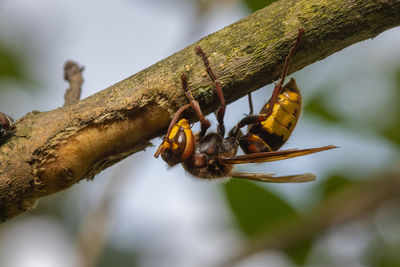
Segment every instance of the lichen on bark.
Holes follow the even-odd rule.
[[[96,94],[67,106],[46,112],[32,111],[18,121],[16,134],[27,137],[11,137],[1,142],[0,150],[0,221],[5,221],[33,206],[37,199],[64,189],[84,178],[91,178],[105,168],[142,149],[148,145],[151,139],[162,134],[168,125],[171,115],[187,101],[180,87],[180,73],[185,72],[189,80],[189,85],[206,114],[215,110],[218,106],[218,98],[200,60],[193,51],[194,45],[200,45],[209,56],[210,62],[217,76],[221,80],[226,98],[229,103],[264,85],[268,84],[279,76],[283,62],[295,38],[299,28],[304,28],[306,33],[289,68],[290,73],[328,56],[354,43],[373,37],[385,30],[400,25],[400,1],[396,0],[282,0],[204,38],[146,69]],[[192,114],[192,121],[196,120]]]

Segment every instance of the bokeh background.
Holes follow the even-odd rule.
[[[227,262],[228,266],[400,266],[400,219],[399,196],[400,94],[400,28],[393,28],[374,38],[349,47],[292,75],[302,90],[304,101],[303,115],[285,148],[302,148],[336,144],[339,149],[285,161],[259,165],[241,166],[240,170],[273,173],[284,175],[312,172],[318,175],[317,182],[302,184],[267,184],[237,181],[223,183],[198,181],[186,174],[180,166],[169,170],[161,159],[153,159],[154,147],[134,155],[101,173],[92,181],[83,181],[64,192],[42,199],[35,209],[0,225],[0,267],[137,266],[216,266]],[[69,58],[85,66],[82,97],[87,97],[147,67],[205,36],[242,18],[273,1],[244,0],[116,0],[60,1],[2,0],[0,6],[0,111],[18,118],[33,110],[50,110],[63,105],[63,94],[68,85],[63,79],[63,65]],[[233,126],[248,110],[247,98],[227,106],[226,126]],[[260,109],[272,92],[271,85],[252,93],[256,109]],[[209,118],[216,123],[213,114]],[[160,138],[153,143],[159,145]]]

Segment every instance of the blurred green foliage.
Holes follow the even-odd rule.
[[[278,0],[244,0],[244,2],[249,9],[254,12],[255,11],[263,8]]]
[[[25,72],[24,71],[24,65],[25,65],[22,59],[12,51],[1,45],[0,46],[0,79],[5,78],[7,78],[17,80],[25,80],[27,77]]]
[[[353,124],[349,123],[349,119],[329,108],[325,105],[329,100],[331,92],[336,90],[331,85],[329,89],[318,89],[316,94],[307,100],[308,101],[304,104],[303,111],[307,114],[317,118],[329,123],[333,123],[350,130],[359,130]],[[380,118],[385,121],[388,126],[384,128],[379,128],[374,124],[362,125],[368,130],[379,134],[384,139],[389,141],[398,146],[400,146],[400,105],[397,104],[400,102],[400,67],[397,67],[394,72],[393,77],[395,88],[394,87],[395,96],[391,100],[396,108],[390,112],[394,115]],[[380,108],[375,106],[370,108]]]
[[[280,224],[285,224],[290,221],[297,220],[299,217],[295,209],[285,200],[271,191],[252,182],[235,179],[233,179],[224,185],[224,191],[228,201],[229,205],[241,231],[249,237],[253,237],[260,236],[264,234],[274,232],[274,229],[279,228]],[[292,246],[289,250],[285,251],[296,264],[301,265],[305,264],[311,244],[310,240],[295,246]]]
[[[98,260],[98,264],[96,264],[96,266],[101,267],[111,267],[109,266],[118,267],[123,267],[127,266],[132,267],[139,266],[138,259],[135,254],[130,251],[125,251],[120,248],[111,247],[108,243],[104,248],[99,259]]]
[[[264,186],[251,182],[232,179],[229,183],[223,184],[223,190],[227,200],[234,219],[239,230],[250,239],[257,238],[273,233],[283,225],[289,222],[295,222],[301,219],[301,215],[287,201]],[[311,115],[328,123],[349,129],[352,125],[347,118],[326,105],[330,99],[330,94],[336,90],[335,85],[331,85],[328,89],[317,88],[316,93],[305,101],[303,117]],[[365,265],[379,267],[400,266],[400,244],[389,244],[377,235],[375,239],[371,241],[365,253]],[[4,46],[0,45],[0,79],[12,79],[20,82],[30,80],[25,71],[25,64],[22,57]],[[28,216],[50,213],[61,222],[72,235],[76,235],[82,218],[73,218],[68,219],[59,207],[64,196],[57,194],[48,201],[49,205],[42,204]],[[107,244],[99,260],[98,266],[139,266],[139,255]],[[318,180],[313,189],[313,193],[318,194],[324,199],[357,182],[339,172]],[[383,129],[378,129],[372,124],[366,126],[368,130],[376,132],[384,139],[400,147],[400,105],[397,104],[397,109],[393,111],[394,116],[381,119],[390,121],[385,125],[391,125]],[[314,240],[308,240],[290,248],[287,252],[295,264],[302,265],[307,264],[307,258]],[[252,12],[268,6],[277,0],[244,0],[243,2]],[[392,99],[396,103],[400,103],[400,66],[394,74],[397,97]],[[0,86],[0,90],[6,89]]]
[[[380,267],[396,267],[400,266],[400,243],[395,244],[389,243],[381,238],[377,234],[374,239],[370,244],[365,253],[364,259],[369,266]]]
[[[315,95],[308,99],[303,108],[304,112],[307,113],[311,114],[330,123],[338,123],[343,122],[343,118],[340,117],[335,113],[324,105],[324,101],[329,98],[329,94],[330,90],[322,90],[322,89],[317,91]]]
[[[295,209],[287,202],[265,188],[251,182],[234,179],[224,185],[224,189],[230,206],[235,217],[238,223],[239,228],[248,236],[254,236],[264,232],[268,228],[282,221],[289,220],[297,217]]]
[[[355,183],[355,181],[350,179],[347,177],[339,173],[335,173],[337,174],[332,174],[325,179],[319,182],[316,186],[315,192],[316,191],[320,192],[323,198],[325,198],[341,190],[346,187]]]
[[[400,146],[400,105],[397,103],[400,103],[400,67],[398,67],[397,71],[396,71],[394,76],[395,82],[395,91],[396,97],[392,101],[396,101],[397,105],[396,106],[396,110],[392,110],[394,115],[390,123],[387,124],[391,126],[384,129],[381,129],[380,134],[385,138],[389,140],[398,146]]]

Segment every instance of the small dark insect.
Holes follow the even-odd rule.
[[[173,117],[163,141],[154,156],[157,158],[160,154],[170,167],[181,163],[185,170],[198,178],[212,179],[226,177],[233,177],[268,182],[282,183],[289,182],[304,182],[314,180],[316,175],[306,174],[275,177],[270,174],[261,174],[232,171],[235,164],[268,162],[292,158],[331,149],[337,147],[332,145],[317,148],[301,149],[278,150],[288,139],[296,124],[301,110],[301,96],[294,79],[283,85],[290,59],[294,54],[304,30],[300,29],[296,40],[285,60],[280,81],[276,84],[272,96],[258,115],[252,115],[252,102],[249,94],[250,114],[244,118],[225,136],[224,116],[226,106],[221,84],[211,68],[206,55],[198,45],[195,49],[197,54],[201,57],[208,75],[214,83],[216,91],[221,103],[216,113],[218,124],[217,133],[206,133],[210,124],[203,114],[198,103],[189,89],[185,73],[181,77],[183,90],[190,102],[179,109]],[[190,107],[196,112],[201,124],[201,131],[194,136],[187,119],[178,120],[182,113]],[[236,155],[239,145],[247,155]],[[240,129],[247,125],[249,126],[245,136]]]
[[[12,131],[15,129],[14,120],[10,117],[6,115],[5,114],[0,112],[0,136],[1,138],[4,134],[5,133],[13,135]]]

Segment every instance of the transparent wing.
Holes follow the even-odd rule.
[[[257,153],[242,155],[230,157],[225,157],[221,156],[217,158],[224,164],[233,164],[256,163],[262,163],[264,162],[277,161],[297,157],[319,152],[326,150],[332,149],[337,147],[333,145],[321,147],[316,148],[302,149],[294,149],[275,151],[269,152]]]
[[[237,178],[250,180],[257,181],[273,183],[298,183],[314,181],[316,178],[315,174],[309,173],[297,175],[283,176],[275,176],[272,174],[249,173],[247,172],[237,172],[233,171],[231,174],[232,178]]]

